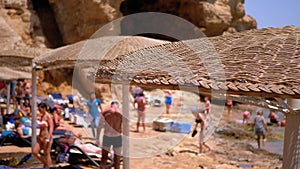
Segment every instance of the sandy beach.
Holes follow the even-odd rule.
[[[197,157],[198,149],[198,137],[192,137],[188,134],[156,131],[152,129],[152,121],[159,117],[165,117],[179,121],[193,123],[194,118],[190,111],[190,107],[197,104],[198,100],[197,96],[193,94],[185,92],[184,94],[178,92],[174,94],[175,102],[171,110],[172,114],[168,115],[164,115],[165,107],[148,107],[147,112],[147,122],[146,133],[139,133],[135,132],[135,126],[136,114],[135,110],[131,109],[130,114],[131,123],[130,130],[130,152],[131,156],[130,163],[130,168],[135,169],[145,168],[143,169],[162,168],[166,169],[171,168],[183,169],[188,168],[230,169],[237,168],[281,168],[282,162],[282,156],[279,148],[273,147],[281,144],[280,143],[283,139],[283,134],[284,128],[280,128],[276,126],[269,127],[267,149],[275,149],[274,151],[258,150],[255,142],[254,133],[248,130],[249,126],[241,124],[237,121],[242,119],[242,112],[245,108],[249,109],[248,105],[236,105],[231,115],[227,115],[227,110],[225,109],[221,120],[214,133],[209,137],[207,142],[213,149]],[[7,159],[24,155],[30,152],[30,147],[22,148],[14,146],[0,146],[0,159]],[[75,133],[82,133],[85,141],[90,141],[91,133],[90,128],[75,127],[67,121],[65,121],[66,125],[70,126]],[[43,166],[33,157],[27,163],[17,167],[34,168],[38,168]],[[91,165],[79,165],[84,168],[96,168]],[[53,166],[63,166],[68,164],[56,164],[53,158]],[[257,107],[250,107],[251,110],[255,111]],[[278,141],[277,145],[272,143]]]

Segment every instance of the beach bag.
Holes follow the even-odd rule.
[[[69,154],[65,153],[60,153],[57,155],[56,162],[59,163],[64,163],[68,162],[69,158]]]

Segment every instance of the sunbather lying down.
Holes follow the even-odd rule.
[[[63,143],[68,145],[69,146],[76,146],[83,150],[84,152],[89,153],[101,154],[102,150],[102,149],[92,144],[86,144],[84,143],[79,139],[75,137],[73,132],[69,131],[67,131],[66,133],[65,131],[64,138],[59,138],[59,143]]]

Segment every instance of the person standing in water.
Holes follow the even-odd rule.
[[[267,123],[266,122],[265,118],[263,117],[263,113],[260,111],[258,111],[256,117],[254,119],[253,127],[251,127],[255,129],[255,133],[257,136],[257,141],[259,150],[261,146],[260,142],[261,136],[263,139],[263,146],[265,146],[266,142]]]
[[[33,148],[33,152],[32,152],[35,157],[42,162],[44,166],[42,167],[50,167],[51,163],[51,158],[50,153],[53,140],[52,135],[53,130],[54,126],[53,123],[53,119],[51,115],[47,112],[47,105],[44,103],[40,103],[38,106],[38,111],[40,112],[41,116],[41,121],[37,123],[40,127],[40,132],[37,141],[34,146]],[[44,159],[39,153],[39,152],[42,148],[44,152]]]

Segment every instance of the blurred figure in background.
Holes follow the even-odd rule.
[[[96,141],[99,139],[100,131],[98,136],[98,129],[100,122],[100,114],[102,111],[102,105],[101,107],[102,101],[101,103],[100,99],[96,98],[96,95],[93,91],[90,95],[90,98],[87,102],[88,111],[87,112],[87,117],[91,116],[92,118],[91,124],[92,132],[93,136]]]
[[[147,104],[146,99],[143,92],[141,92],[141,94],[140,92],[136,98],[135,97],[134,103],[136,103],[137,105],[137,111],[138,117],[137,124],[136,123],[137,130],[135,131],[139,132],[140,121],[142,124],[144,133],[146,130],[145,122],[145,118],[146,104]],[[135,108],[135,104],[134,105]]]
[[[257,134],[257,141],[259,150],[261,146],[260,142],[262,136],[263,141],[263,144],[261,145],[265,146],[266,142],[266,136],[267,128],[267,124],[262,112],[263,111],[258,111],[256,117],[254,119],[253,125],[252,129],[253,127],[255,131],[256,136]]]
[[[250,112],[247,110],[243,112],[243,123],[244,125],[246,121],[246,124],[249,124],[250,119],[251,115],[251,112]]]
[[[131,89],[131,93],[133,98],[131,101],[132,101],[134,110],[136,109],[135,106],[135,102],[134,102],[136,97],[142,92],[143,92],[142,88],[141,88],[138,86],[133,86],[132,91]]]
[[[232,114],[233,104],[232,100],[230,99],[228,99],[226,103],[227,108],[228,110],[228,114]]]
[[[211,103],[209,98],[207,97],[204,98],[205,104],[205,114],[208,115],[210,113],[211,109]]]
[[[269,117],[270,121],[272,124],[276,124],[276,125],[280,126],[280,123],[279,118],[275,111],[271,111],[268,117]]]
[[[172,94],[170,90],[167,90],[165,93],[165,100],[166,110],[166,114],[169,114],[170,113],[170,109],[172,104]]]

